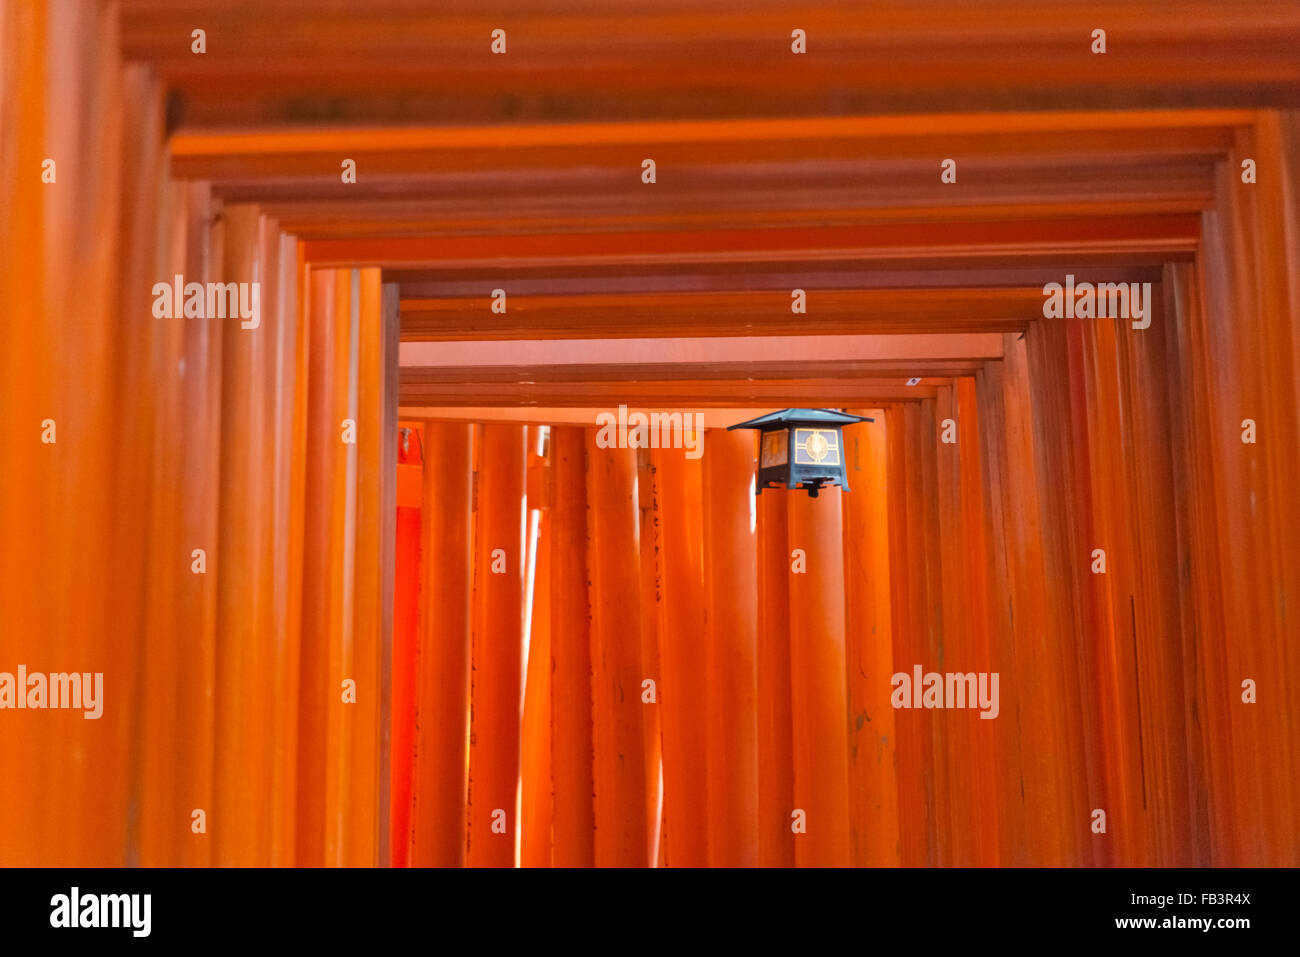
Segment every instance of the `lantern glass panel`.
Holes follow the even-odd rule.
[[[795,428],[795,464],[810,465],[823,465],[838,466],[840,462],[838,436],[836,429]]]
[[[788,464],[788,432],[783,429],[763,433],[760,468]]]

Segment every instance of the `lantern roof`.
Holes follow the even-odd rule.
[[[743,428],[766,430],[781,427],[788,424],[840,425],[863,421],[874,422],[873,418],[854,415],[830,409],[793,408],[776,411],[744,422],[728,426],[728,430]]]

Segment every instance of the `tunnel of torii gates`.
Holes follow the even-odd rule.
[[[126,3],[6,3],[0,25],[0,283],[4,442],[0,443],[0,669],[104,672],[101,718],[27,708],[0,713],[0,864],[194,865],[1294,865],[1300,862],[1300,668],[1294,646],[1300,597],[1300,376],[1297,64],[1300,12],[1294,3],[1096,4],[1113,28],[1105,70],[1072,37],[1094,25],[1002,3],[995,39],[945,5],[882,4],[869,25],[834,4],[809,4],[809,22],[839,37],[796,78],[782,57],[789,24],[770,4],[719,3],[706,37],[676,5],[650,35],[621,13],[602,19],[605,38],[525,41],[547,23],[547,2],[511,20],[512,53],[489,67],[479,19],[432,17],[386,1],[344,15],[285,4]],[[874,418],[842,430],[849,492],[753,491],[757,436],[723,427],[786,407],[833,408]],[[1151,283],[1146,322],[1044,317],[1043,285],[1064,280]],[[159,318],[156,282],[260,282],[257,318]],[[601,440],[600,415],[697,414],[704,434],[695,448]],[[992,707],[935,707],[894,681],[935,672],[999,677]],[[753,69],[738,72],[713,56],[720,36]],[[187,49],[197,17],[209,25],[205,58]],[[599,53],[609,37],[632,37],[617,64]],[[956,157],[957,182],[940,180],[942,158]],[[317,121],[308,93],[335,97]]]

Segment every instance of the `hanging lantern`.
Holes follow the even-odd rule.
[[[791,489],[804,488],[815,498],[823,485],[837,485],[849,491],[844,465],[842,425],[873,419],[830,410],[800,408],[783,410],[730,426],[728,430],[743,428],[755,429],[761,431],[757,494],[771,483]]]

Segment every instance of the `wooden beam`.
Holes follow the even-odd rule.
[[[605,234],[576,233],[405,237],[345,240],[316,240],[305,243],[307,256],[322,267],[341,263],[385,267],[423,265],[470,268],[509,258],[519,265],[557,266],[592,263],[647,263],[756,262],[797,253],[810,259],[847,260],[957,257],[987,261],[1002,255],[1014,260],[1029,254],[1059,257],[1099,248],[1120,260],[1145,252],[1192,255],[1200,233],[1200,221],[1191,214],[1141,217],[971,222],[932,224],[903,223],[853,227],[694,230],[690,232],[632,230]]]
[[[904,402],[933,397],[935,384],[945,380],[928,378],[915,386],[907,386],[901,374],[891,378],[854,377],[801,379],[767,382],[745,376],[729,380],[581,382],[544,385],[529,383],[477,383],[455,382],[431,385],[403,383],[402,407],[462,406],[467,402],[485,406],[572,406],[616,410],[620,404],[656,409],[674,408],[733,408],[739,405],[840,407],[846,405],[873,405],[889,401]]]
[[[509,297],[507,314],[491,312],[488,285],[477,298],[402,300],[402,341],[633,338],[687,336],[850,336],[885,333],[995,333],[1024,330],[1029,321],[1042,317],[1044,297],[1041,287],[985,289],[913,290],[820,290],[810,283],[802,284],[806,313],[792,314],[792,290],[773,292],[657,293]]]

